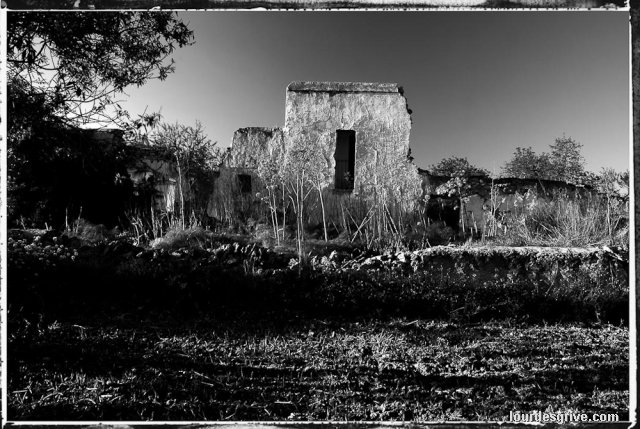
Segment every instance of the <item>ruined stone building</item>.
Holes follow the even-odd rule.
[[[561,182],[533,179],[491,178],[481,175],[466,178],[463,200],[451,192],[450,177],[435,176],[414,166],[408,156],[410,152],[411,113],[402,88],[394,83],[293,82],[286,87],[283,128],[250,127],[238,129],[233,136],[231,145],[213,179],[213,188],[205,187],[204,200],[199,197],[196,206],[204,208],[211,218],[230,223],[265,222],[269,204],[278,205],[278,216],[285,217],[282,207],[291,208],[289,194],[283,193],[283,184],[290,192],[293,178],[301,178],[309,189],[305,209],[305,222],[312,226],[325,221],[328,226],[335,224],[338,230],[344,230],[347,221],[358,224],[369,215],[372,206],[381,208],[379,215],[416,223],[442,222],[455,230],[461,226],[480,233],[489,220],[501,215],[518,212],[559,195],[585,196],[589,189]],[[132,185],[136,204],[167,213],[175,212],[179,205],[179,187],[181,182],[185,201],[193,200],[192,184],[185,178],[180,179],[175,159],[160,148],[141,145],[124,145],[121,131],[92,131],[91,139],[101,145],[125,147],[126,171]],[[274,197],[275,188],[280,194]]]
[[[455,230],[461,225],[476,232],[481,232],[490,216],[512,213],[548,200],[561,193],[574,197],[589,191],[571,184],[546,180],[501,178],[494,180],[486,176],[468,177],[463,203],[446,187],[450,177],[435,176],[414,166],[408,158],[410,151],[411,114],[402,87],[392,83],[292,82],[286,89],[284,128],[247,127],[236,130],[209,203],[208,214],[218,219],[260,218],[258,210],[264,210],[265,188],[282,179],[281,175],[303,174],[321,191],[323,208],[330,222],[352,215],[363,218],[374,202],[394,217],[402,212],[414,215],[416,221],[442,221]],[[311,201],[307,222],[314,225],[319,222],[319,201]]]
[[[321,167],[327,188],[336,191],[365,191],[373,185],[389,179],[387,172],[411,167],[407,160],[411,125],[410,113],[401,86],[389,83],[339,83],[317,82],[293,82],[287,87],[284,136],[287,148],[293,151],[316,150],[323,163]]]
[[[249,219],[264,223],[272,209],[282,219],[290,214],[292,181],[297,178],[305,182],[308,192],[305,204],[305,222],[313,227],[323,222],[344,232],[347,222],[358,224],[368,217],[373,206],[378,210],[378,218],[400,219],[409,224],[443,222],[455,230],[461,225],[480,233],[488,221],[502,214],[514,213],[561,195],[581,198],[598,190],[550,180],[501,178],[493,179],[480,175],[466,178],[463,200],[452,191],[450,177],[436,176],[417,168],[409,159],[410,147],[411,113],[401,86],[390,83],[293,82],[286,87],[283,128],[248,127],[237,130],[218,170],[204,183],[182,177],[174,156],[162,148],[124,141],[122,130],[78,130],[70,135],[70,140],[79,139],[85,143],[77,148],[100,147],[100,154],[112,157],[114,162],[100,168],[115,170],[117,186],[111,191],[126,203],[112,204],[115,218],[122,218],[122,210],[175,212],[181,208],[180,189],[188,207],[205,210],[211,223],[213,219],[231,224],[246,224]],[[76,204],[87,215],[104,211],[87,196],[80,195]],[[110,177],[110,170],[99,174]],[[628,205],[628,196],[622,198]]]
[[[240,196],[241,209],[246,209],[261,196],[260,192],[276,174],[293,174],[302,173],[313,182],[322,193],[327,214],[331,217],[339,217],[340,201],[356,198],[396,199],[396,203],[403,201],[413,204],[420,192],[420,179],[415,168],[408,159],[411,123],[410,112],[401,87],[393,83],[292,82],[286,89],[285,122],[284,128],[243,128],[236,131],[216,185],[208,213],[215,217],[228,217],[234,203],[228,195]]]
[[[122,150],[123,160],[123,165],[133,188],[133,203],[162,212],[175,212],[179,191],[178,186],[182,182],[184,199],[188,200],[192,197],[189,182],[184,176],[180,181],[177,165],[171,154],[162,148],[139,144],[129,144],[125,142],[123,130],[113,129],[85,130],[89,137],[90,141],[99,146]]]
[[[536,205],[547,202],[557,198],[567,198],[572,199],[587,198],[595,192],[592,188],[568,183],[560,181],[530,178],[511,178],[505,177],[493,178],[483,174],[476,174],[465,177],[463,196],[464,204],[459,204],[458,198],[449,195],[451,177],[431,174],[428,170],[419,169],[419,173],[422,177],[424,193],[428,200],[429,217],[434,220],[441,220],[454,229],[464,225],[466,231],[482,232],[491,216],[500,219],[504,216],[530,210]]]

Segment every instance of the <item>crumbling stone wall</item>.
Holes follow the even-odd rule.
[[[234,133],[232,143],[229,152],[225,161],[225,165],[230,168],[236,168],[246,170],[256,170],[265,158],[277,157],[284,149],[283,131],[279,128],[253,127],[248,127],[239,129]]]
[[[336,130],[354,130],[356,134],[356,144],[354,190],[358,192],[367,188],[377,179],[383,180],[389,177],[379,178],[381,172],[394,172],[411,169],[407,160],[411,122],[406,100],[400,87],[395,84],[342,83],[312,82],[293,82],[287,87],[285,119],[285,137],[287,148],[306,147],[314,146],[319,148],[325,164],[328,178],[332,178],[335,167]],[[328,180],[327,186],[333,188],[332,180]]]
[[[588,187],[575,185],[560,181],[533,179],[509,178],[497,178],[493,180],[485,175],[474,175],[465,178],[468,188],[465,192],[464,214],[466,226],[480,232],[485,225],[493,203],[495,212],[503,214],[526,211],[538,204],[550,201],[558,196],[573,198],[583,198],[595,193],[596,191]],[[442,200],[453,200],[453,205],[457,207],[456,197],[450,197],[444,190],[448,188],[444,186],[452,177],[432,175],[426,170],[420,170],[422,181],[423,194],[430,197],[429,204],[433,206],[442,204]],[[452,227],[456,226],[460,219],[458,214],[455,221],[456,225],[447,222]],[[494,195],[492,203],[492,191]]]
[[[263,171],[269,163],[278,163],[284,153],[284,139],[282,130],[278,128],[255,127],[239,128],[234,134],[231,145],[223,161],[223,165],[215,181],[212,195],[208,204],[207,212],[209,216],[220,219],[227,219],[238,215],[245,219],[254,215],[255,210],[259,210],[259,200],[256,196],[264,187],[265,172]],[[250,189],[243,188],[243,184],[238,180],[241,175],[250,176],[249,185]]]
[[[143,146],[129,146],[128,149],[130,162],[127,166],[127,172],[139,197],[143,197],[145,188],[152,188],[146,190],[153,192],[150,202],[152,209],[170,213],[174,211],[179,200],[179,183],[182,183],[185,201],[189,201],[191,197],[191,188],[189,182],[184,175],[180,181],[176,162],[162,149]],[[141,202],[146,205],[145,201]]]

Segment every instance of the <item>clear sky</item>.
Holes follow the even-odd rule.
[[[463,156],[476,165],[498,172],[517,147],[532,147],[536,152],[547,151],[556,137],[569,136],[582,143],[587,169],[597,171],[604,166],[626,171],[629,164],[629,12],[459,12],[217,12],[179,13],[195,32],[195,45],[175,51],[176,71],[165,80],[128,90],[129,100],[124,104],[132,114],[160,110],[166,121],[194,124],[196,119],[202,122],[209,137],[223,147],[229,146],[234,130],[250,126],[284,126],[285,88],[293,80],[391,82],[403,85],[412,113],[411,147],[417,166],[425,168],[448,156]]]

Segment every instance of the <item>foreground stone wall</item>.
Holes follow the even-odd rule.
[[[430,248],[409,252],[387,253],[360,259],[347,259],[341,262],[339,258],[325,258],[324,264],[335,268],[344,269],[425,271],[435,275],[439,274],[454,281],[458,278],[475,282],[478,286],[503,282],[507,284],[524,284],[532,282],[549,288],[548,293],[554,288],[571,286],[577,288],[584,287],[582,293],[589,294],[592,286],[607,287],[611,293],[614,289],[621,289],[628,293],[629,279],[629,267],[628,250],[620,248],[596,248],[520,247],[493,246],[489,247],[467,247],[435,246]]]

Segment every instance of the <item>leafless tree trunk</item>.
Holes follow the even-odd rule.
[[[282,190],[282,206],[283,210],[282,231],[282,238],[283,242],[285,240],[286,222],[286,208],[287,208],[285,192],[286,192],[284,184],[283,183]]]
[[[175,156],[177,164],[178,174],[179,193],[180,197],[180,206],[181,212],[180,211],[181,222],[181,226],[183,230],[185,228],[184,215],[184,199],[182,185],[182,174],[181,170],[180,161],[178,155],[176,154]]]
[[[328,241],[327,228],[325,212],[325,208],[323,199],[322,190],[320,186],[318,186],[317,190],[318,190],[321,205],[322,215],[323,225],[324,237],[326,243]]]

